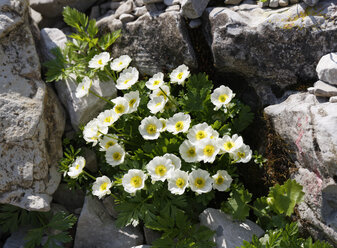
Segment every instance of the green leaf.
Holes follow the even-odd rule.
[[[104,35],[99,39],[98,44],[103,50],[105,50],[112,45],[121,34],[121,30],[118,30],[111,33],[108,33]]]
[[[233,218],[239,220],[244,220],[249,214],[250,207],[246,204],[251,201],[252,194],[248,192],[249,191],[242,188],[241,189],[237,189],[233,190],[230,194],[230,198],[228,200],[225,204],[223,210],[228,213],[232,214]]]
[[[235,133],[239,133],[248,127],[252,122],[254,118],[254,114],[251,111],[250,107],[246,105],[242,104],[237,105],[240,109],[238,117],[232,120],[232,131]]]
[[[65,74],[64,74],[66,66],[66,61],[62,53],[61,49],[57,47],[52,49],[51,52],[55,57],[55,59],[50,61],[45,62],[43,65],[47,68],[46,77],[46,82],[58,81],[63,79]]]
[[[98,32],[98,27],[96,25],[96,21],[95,19],[91,19],[89,22],[89,24],[87,30],[87,31],[89,35],[92,39],[95,37]]]
[[[270,187],[268,203],[276,213],[280,214],[284,214],[283,213],[287,216],[289,216],[293,213],[295,205],[301,202],[304,196],[304,192],[302,191],[303,187],[294,180],[289,179],[285,183],[283,186],[278,185],[278,184],[271,188]]]
[[[77,29],[78,32],[84,32],[86,27],[88,23],[88,17],[84,14],[80,12],[73,8],[71,8],[68,6],[66,7],[65,7],[62,14],[63,14],[64,22],[68,25]]]

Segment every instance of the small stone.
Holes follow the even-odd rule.
[[[331,53],[324,55],[319,61],[316,68],[316,71],[319,79],[325,82],[332,84],[337,85],[337,53]]]
[[[146,244],[152,245],[153,242],[158,239],[162,236],[162,233],[158,231],[157,231],[144,227],[144,230],[143,228]]]
[[[279,6],[284,7],[289,5],[289,0],[279,0]]]
[[[268,7],[270,2],[269,1],[269,0],[263,2],[261,1],[259,1],[257,2],[259,7],[263,8],[264,7]]]
[[[191,19],[195,19],[200,17],[204,11],[208,4],[209,0],[182,0],[182,14],[183,16]]]
[[[40,23],[42,19],[42,15],[38,12],[31,8],[29,8],[30,11],[30,15],[33,20],[36,24],[39,24]]]
[[[224,3],[230,5],[237,5],[241,3],[243,1],[241,0],[225,0]]]
[[[330,96],[329,102],[332,103],[337,103],[337,96],[332,96],[331,98]]]
[[[279,4],[278,0],[270,0],[269,5],[269,7],[273,8],[277,8],[279,5]]]
[[[197,18],[199,19],[194,19],[189,22],[189,27],[193,29],[200,27],[202,23],[201,19]]]
[[[314,85],[314,93],[316,96],[325,97],[337,96],[337,87],[326,83],[322,81],[317,81]]]
[[[115,18],[120,18],[118,17],[122,14],[130,14],[132,11],[134,7],[133,1],[131,0],[129,0],[120,5],[116,11],[114,15],[115,15]]]
[[[136,7],[140,7],[144,6],[144,4],[143,0],[135,0],[135,2],[134,2],[136,6]]]
[[[136,7],[134,10],[134,15],[138,17],[143,15],[147,13],[148,11],[146,7],[144,6],[140,7]]]
[[[91,8],[90,15],[90,19],[96,19],[100,17],[100,10],[99,6],[94,6]]]
[[[172,5],[168,7],[167,7],[165,11],[168,12],[172,11],[176,11],[176,12],[180,11],[180,6],[178,5]]]
[[[303,2],[310,6],[314,6],[320,1],[318,0],[303,0]]]
[[[307,88],[307,90],[310,94],[314,94],[315,90],[315,88],[314,87],[311,87]]]
[[[55,55],[51,54],[51,50],[58,47],[62,49],[65,47],[65,43],[67,42],[67,38],[65,34],[60,30],[56,28],[42,28],[40,32],[40,38],[41,36],[40,43],[40,47],[41,53],[44,59],[44,61],[47,61],[55,59]]]
[[[143,0],[143,1],[145,5],[155,3],[161,3],[164,1],[162,0]]]
[[[131,14],[121,14],[119,18],[120,22],[121,20],[123,24],[124,23],[130,22],[134,20],[135,20],[135,16],[134,16]]]
[[[109,214],[112,217],[116,219],[117,219],[118,215],[118,213],[115,209],[115,201],[113,197],[111,196],[107,196],[109,197],[105,197],[102,202],[106,210]]]

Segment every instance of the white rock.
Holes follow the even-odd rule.
[[[123,248],[135,246],[143,244],[143,236],[139,229],[134,227],[129,226],[121,229],[116,228],[115,221],[106,211],[103,205],[98,199],[91,196],[87,196],[80,216],[78,220],[76,232],[74,248],[103,247]]]
[[[270,0],[269,3],[269,7],[273,8],[277,8],[279,5],[279,0]]]
[[[134,2],[136,6],[136,7],[140,7],[144,6],[144,4],[143,0],[135,0]]]
[[[183,16],[191,19],[195,19],[200,17],[204,11],[208,4],[209,0],[182,0],[181,7],[181,12]]]
[[[36,24],[39,24],[40,23],[42,19],[42,15],[38,12],[31,8],[29,8],[30,14],[31,17]]]
[[[315,90],[315,88],[314,87],[311,87],[307,88],[307,90],[310,94],[314,94]]]
[[[219,210],[211,208],[208,208],[201,213],[199,217],[201,224],[207,227],[216,232],[214,236],[213,240],[217,245],[218,248],[224,247],[229,248],[234,248],[243,245],[244,240],[250,242],[254,234],[260,238],[265,232],[257,225],[251,221],[247,220],[243,222],[239,221],[234,221],[230,215],[224,213]]]
[[[331,98],[330,96],[329,102],[332,103],[337,103],[337,96],[332,96]]]
[[[136,7],[134,10],[134,13],[133,14],[138,17],[143,15],[147,13],[148,11],[146,7],[144,6],[140,7]]]
[[[269,0],[263,2],[262,1],[258,1],[257,3],[259,7],[268,7],[269,5]]]
[[[125,2],[120,5],[116,10],[115,15],[114,13],[115,18],[120,18],[118,17],[122,14],[130,14],[133,10],[134,8],[134,4],[132,0],[129,0]]]
[[[317,63],[316,71],[319,79],[325,82],[332,84],[337,85],[337,53],[330,53],[325,55],[320,59],[318,65]]]
[[[66,48],[65,47],[65,43],[67,42],[67,38],[65,34],[59,29],[55,28],[42,28],[40,32],[40,50],[45,62],[46,61],[52,60],[56,57],[51,53],[51,50],[58,47],[62,49]]]
[[[200,27],[202,23],[201,19],[197,18],[199,19],[194,19],[189,22],[189,27],[193,29],[196,28]]]
[[[337,96],[337,86],[331,85],[319,80],[314,85],[314,94],[317,96],[326,97]]]
[[[284,7],[289,5],[289,0],[279,0],[279,6]]]
[[[135,20],[135,16],[134,16],[131,14],[122,14],[119,16],[119,20],[121,20],[123,24],[124,23],[131,22],[131,21]]]
[[[172,5],[168,7],[167,7],[165,11],[168,12],[172,11],[176,11],[176,12],[180,11],[180,6],[178,5]]]

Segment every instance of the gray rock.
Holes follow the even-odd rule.
[[[134,20],[135,20],[135,16],[134,16],[131,14],[121,14],[119,17],[119,21],[120,19],[122,23],[125,23],[130,22]]]
[[[102,202],[108,214],[112,217],[116,219],[118,215],[118,213],[115,209],[115,198],[114,200],[113,196],[108,196],[104,198]]]
[[[1,66],[0,73],[0,165],[0,203],[8,203],[28,210],[49,211],[51,198],[59,183],[62,176],[57,172],[58,161],[62,156],[62,144],[61,140],[65,123],[64,112],[56,96],[51,87],[47,87],[41,79],[39,59],[35,47],[34,41],[28,23],[28,1],[1,1],[0,6],[0,19],[7,20],[0,23],[0,62]]]
[[[243,1],[241,0],[225,0],[224,3],[226,4],[233,5],[237,5],[241,3]]]
[[[7,239],[3,247],[4,248],[24,248],[24,246],[26,242],[24,239],[25,236],[30,228],[31,227],[25,226],[24,227],[20,227],[17,231],[13,232]]]
[[[155,3],[160,3],[164,1],[162,0],[143,0],[143,2],[145,5]]]
[[[97,19],[100,15],[100,7],[98,6],[93,6],[91,9],[89,17],[91,19]]]
[[[172,5],[168,7],[167,7],[165,11],[168,12],[172,11],[179,12],[180,10],[180,6],[178,5]]]
[[[187,28],[184,19],[176,12],[166,12],[156,17],[146,14],[134,21],[123,26],[114,20],[113,16],[105,18],[99,21],[98,25],[101,30],[112,31],[121,28],[123,35],[116,41],[112,47],[112,56],[117,57],[124,54],[128,54],[133,59],[132,64],[142,73],[151,75],[160,71],[169,71],[177,67],[178,65],[185,64],[191,68],[196,68],[196,61],[195,54],[190,41]]]
[[[314,94],[317,96],[326,97],[337,96],[337,86],[331,85],[322,81],[318,80],[314,85]]]
[[[114,10],[118,8],[121,4],[121,2],[110,2],[110,9]]]
[[[311,16],[304,14],[311,10],[305,3],[288,7],[272,10],[268,8],[262,9],[255,4],[247,4],[243,3],[237,6],[233,6],[214,8],[207,8],[203,17],[203,28],[207,41],[212,52],[214,63],[218,71],[238,74],[244,77],[249,84],[255,88],[259,84],[273,85],[282,89],[299,81],[316,79],[315,67],[322,56],[337,50],[337,43],[331,40],[337,40],[337,27],[334,23],[337,6],[333,4],[334,0],[322,0],[314,7],[321,11],[313,12]],[[324,12],[324,23],[307,22],[306,20],[320,20]],[[299,14],[305,16],[299,18]]]
[[[316,71],[318,75],[319,79],[325,82],[332,84],[337,85],[337,53],[330,53],[325,55],[319,60],[319,61],[316,68]]]
[[[31,8],[29,8],[30,14],[31,17],[33,21],[37,24],[39,24],[40,23],[42,19],[42,15],[38,12]]]
[[[40,53],[41,53],[44,60],[45,61],[47,61],[55,59],[55,57],[51,52],[51,50],[58,47],[62,49],[66,48],[65,47],[65,43],[67,42],[67,38],[65,34],[60,30],[56,28],[42,28],[40,32]]]
[[[244,240],[250,242],[254,234],[260,238],[265,232],[257,225],[251,221],[247,220],[243,222],[239,221],[234,221],[230,215],[224,213],[219,210],[211,208],[208,208],[199,215],[200,223],[205,226],[216,232],[213,238],[213,240],[216,244],[218,248],[225,247],[230,248],[234,248],[243,245]]]
[[[54,17],[61,16],[64,7],[69,6],[73,8],[75,8],[82,12],[84,12],[96,2],[96,0],[88,0],[84,1],[80,0],[30,0],[30,6],[34,9],[39,12],[45,17],[53,18]]]
[[[53,196],[54,202],[55,202],[62,205],[67,208],[68,211],[72,212],[76,211],[74,210],[82,207],[84,202],[85,194],[82,190],[76,189],[78,190],[71,190],[69,189],[67,184],[65,183],[61,183],[55,192]]]
[[[164,4],[166,4],[168,6],[179,4],[181,4],[181,0],[164,0]]]
[[[144,6],[140,7],[137,7],[134,9],[134,13],[133,14],[138,17],[139,17],[147,13],[148,11],[146,7]]]
[[[159,239],[162,235],[162,233],[158,231],[157,231],[144,227],[143,230],[145,238],[146,244],[147,244],[151,245],[155,240]]]
[[[156,5],[155,3],[156,7],[159,11],[163,11],[168,7],[163,3],[156,3]]]
[[[289,0],[279,0],[279,6],[284,7],[289,5]]]
[[[115,18],[120,18],[118,17],[122,14],[130,14],[133,10],[134,8],[134,4],[132,0],[129,0],[125,2],[120,5],[116,10],[115,15],[114,13]]]
[[[143,244],[143,237],[139,229],[134,227],[129,226],[121,229],[116,228],[114,221],[106,211],[103,205],[98,199],[91,196],[87,196],[80,216],[78,220],[76,232],[74,248],[80,248],[109,247],[119,248],[130,247],[139,245]]]
[[[189,22],[189,27],[193,29],[196,28],[200,27],[202,23],[201,19],[197,18],[199,19],[194,19]]]
[[[209,0],[182,0],[181,5],[181,12],[183,16],[191,19],[195,19],[200,17],[204,11],[208,4]]]
[[[269,2],[271,1],[268,0],[263,2],[262,1],[258,1],[257,3],[259,7],[268,7],[269,6]]]
[[[320,1],[318,0],[303,0],[303,2],[310,6],[314,6]]]
[[[270,0],[269,3],[269,7],[273,8],[277,8],[279,5],[279,1],[277,0]]]
[[[90,172],[94,173],[98,171],[98,168],[96,154],[94,151],[86,147],[82,147],[81,150],[83,153],[84,159],[85,157],[86,163],[85,168],[89,170]]]
[[[336,96],[332,96],[331,98],[330,96],[329,102],[332,103],[337,103],[337,97]]]
[[[144,4],[143,0],[135,0],[134,2],[136,6],[136,7],[140,7],[144,6]]]

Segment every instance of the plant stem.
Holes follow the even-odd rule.
[[[92,179],[96,181],[96,178],[84,170],[83,171],[84,175],[85,174]]]
[[[110,77],[112,79],[116,82],[116,80],[117,80],[115,75],[113,71],[113,73],[114,75],[111,74],[109,70],[105,67],[104,66],[104,70]]]
[[[179,107],[178,103],[176,103],[176,101],[171,98],[171,97],[167,95],[165,91],[160,87],[159,88],[164,95],[176,106]]]
[[[262,211],[249,204],[246,204],[247,206],[256,211],[262,214],[262,215],[267,217],[272,220],[272,218],[269,214],[265,213],[262,213]]]
[[[93,91],[91,90],[89,90],[90,93],[99,98],[102,100],[103,100],[108,103],[112,105],[114,105],[111,101],[99,95]]]

